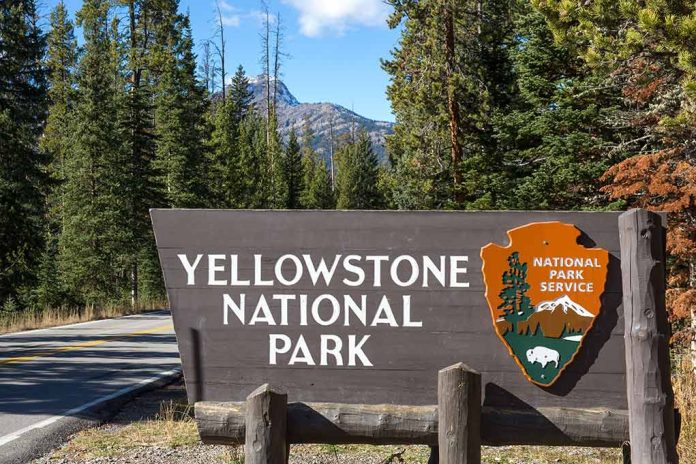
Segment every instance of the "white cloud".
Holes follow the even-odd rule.
[[[236,8],[225,0],[219,0],[215,3],[217,8],[218,6],[221,14],[221,21],[224,26],[237,27],[239,26],[241,21],[241,17]]]
[[[389,7],[381,0],[282,0],[296,9],[300,14],[299,19],[301,32],[305,35],[311,37],[316,37],[327,33],[342,34],[351,26],[357,25],[364,26],[375,26],[384,25],[389,12]]]
[[[259,25],[263,25],[266,19],[266,12],[259,10],[251,10],[246,16],[258,22]],[[275,24],[277,18],[275,14],[269,12],[268,19],[271,24]]]
[[[235,27],[239,26],[241,20],[239,15],[227,15],[223,14],[222,17],[222,23],[224,26],[228,26]]]
[[[235,11],[236,9],[235,7],[228,2],[224,0],[219,0],[217,3],[222,11],[231,12]]]

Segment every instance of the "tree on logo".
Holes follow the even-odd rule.
[[[503,283],[506,287],[498,294],[502,301],[498,308],[504,310],[503,318],[511,324],[513,333],[517,334],[517,323],[527,319],[534,313],[534,308],[529,297],[526,294],[530,287],[526,280],[527,274],[527,263],[520,263],[519,252],[513,252],[508,258],[509,268],[502,276]]]

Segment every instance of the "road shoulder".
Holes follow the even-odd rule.
[[[108,420],[118,413],[124,405],[137,396],[145,392],[159,389],[181,378],[181,368],[176,368],[123,389],[74,409],[35,424],[28,428],[3,437],[4,444],[0,445],[0,464],[23,464],[47,453],[63,444],[69,436],[83,429],[96,426]]]

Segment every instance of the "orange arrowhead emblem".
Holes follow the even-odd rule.
[[[510,244],[505,247],[491,243],[481,249],[486,296],[495,331],[528,380],[541,386],[551,386],[576,356],[601,309],[600,297],[604,291],[607,278],[609,252],[599,248],[587,248],[577,243],[582,232],[573,225],[556,222],[530,223],[509,231]]]

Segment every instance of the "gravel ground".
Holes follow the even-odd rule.
[[[97,428],[79,432],[60,448],[39,459],[35,460],[30,464],[243,464],[243,449],[234,447],[203,445],[199,442],[194,422],[185,413],[185,391],[182,383],[178,382],[163,389],[147,393],[131,401],[110,421]],[[381,447],[358,445],[337,446],[333,445],[299,445],[291,447],[290,464],[392,464],[403,463],[426,464],[429,456],[429,447],[417,446],[404,447],[390,446]],[[498,448],[483,448],[483,464],[599,464],[622,463],[619,450],[575,448],[502,447]]]

